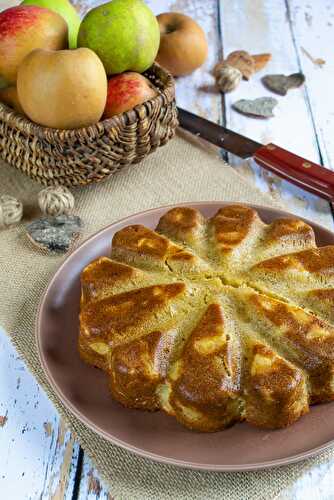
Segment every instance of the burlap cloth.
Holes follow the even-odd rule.
[[[333,458],[333,451],[328,451],[313,459],[282,468],[250,473],[219,473],[192,471],[155,463],[131,454],[105,440],[86,427],[64,407],[49,385],[39,363],[34,334],[34,324],[37,307],[42,291],[64,257],[44,255],[26,242],[23,225],[0,232],[0,324],[10,336],[14,345],[90,457],[110,489],[111,496],[117,499],[135,500],[182,499],[271,499],[291,484],[308,468]],[[85,224],[84,238],[122,217],[150,208],[183,201],[226,200],[248,202],[273,206],[275,202],[259,192],[245,181],[230,167],[200,143],[187,136],[179,136],[139,165],[127,168],[103,184],[74,190],[76,201],[76,213],[81,216]],[[0,164],[0,194],[11,194],[21,199],[25,205],[26,220],[36,215],[37,195],[40,187],[12,168]]]

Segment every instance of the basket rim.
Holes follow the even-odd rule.
[[[101,135],[105,131],[118,127],[133,121],[134,114],[142,116],[147,114],[147,105],[150,104],[155,108],[174,101],[175,97],[175,84],[173,76],[164,68],[155,62],[144,73],[151,71],[156,74],[159,72],[165,76],[165,82],[158,95],[136,106],[130,110],[106,119],[102,120],[90,126],[73,129],[57,129],[43,126],[35,123],[25,116],[18,113],[4,103],[0,102],[0,120],[15,128],[27,136],[36,136],[41,139],[57,141],[62,141],[67,140],[72,141],[79,137],[85,136],[93,139]]]

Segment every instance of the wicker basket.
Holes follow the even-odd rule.
[[[64,185],[68,186],[85,185],[103,180],[130,164],[139,162],[158,147],[166,143],[174,134],[178,123],[175,102],[175,90],[173,77],[155,63],[145,74],[159,89],[159,95],[130,111],[100,122],[90,127],[73,130],[59,130],[43,127],[35,124],[5,105],[0,103],[0,157],[8,163],[43,185]]]

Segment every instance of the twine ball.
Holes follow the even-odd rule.
[[[75,202],[74,197],[70,191],[66,187],[60,186],[55,187],[50,187],[46,188],[39,192],[38,197],[38,203],[41,210],[43,214],[50,216],[68,215],[73,211]]]
[[[23,205],[20,201],[13,197],[8,195],[2,195],[0,198],[0,228],[7,227],[18,223],[21,221],[23,214]]]

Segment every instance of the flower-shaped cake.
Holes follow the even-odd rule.
[[[279,428],[292,424],[309,410],[309,404],[334,400],[334,247],[317,247],[312,227],[298,219],[278,219],[268,225],[261,220],[255,210],[241,205],[231,205],[220,209],[215,216],[208,220],[197,210],[186,207],[173,208],[162,217],[155,231],[139,225],[125,227],[113,236],[111,258],[102,257],[88,265],[82,273],[79,349],[82,359],[106,372],[112,396],[126,407],[148,410],[163,410],[189,428],[201,431],[216,431],[242,420],[263,428]]]

